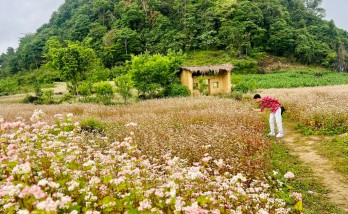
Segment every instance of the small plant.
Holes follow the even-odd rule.
[[[103,132],[105,129],[105,125],[97,120],[93,118],[87,118],[87,119],[80,121],[80,124],[81,130],[89,132]]]

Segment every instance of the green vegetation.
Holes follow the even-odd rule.
[[[288,58],[303,63],[331,67],[334,63],[339,71],[347,71],[345,49],[348,45],[348,32],[338,29],[332,21],[323,20],[325,12],[320,6],[322,0],[296,0],[292,1],[278,0],[253,1],[243,0],[211,0],[199,1],[189,0],[184,2],[168,0],[160,1],[156,0],[136,1],[121,0],[117,1],[95,0],[74,1],[68,0],[57,11],[53,13],[49,22],[40,27],[34,34],[28,34],[20,38],[18,50],[9,46],[8,51],[0,56],[0,75],[3,77],[25,71],[38,69],[51,61],[54,66],[62,72],[62,79],[72,74],[73,70],[84,72],[88,62],[98,61],[103,68],[111,69],[116,66],[122,65],[134,55],[139,55],[147,51],[152,54],[166,54],[169,49],[176,51],[182,50],[186,53],[198,51],[217,51],[221,54],[212,53],[210,58],[204,59],[205,64],[215,64],[228,61],[232,59],[245,59],[249,57],[257,60],[265,53]],[[199,64],[204,61],[189,61],[188,64]],[[85,54],[88,49],[88,61],[84,60]],[[220,60],[215,59],[218,54]]]
[[[317,178],[313,177],[313,172],[309,168],[304,166],[296,157],[292,156],[284,145],[279,143],[273,142],[271,148],[272,168],[279,170],[280,175],[284,175],[286,172],[290,171],[294,173],[296,178],[292,184],[293,191],[297,192],[301,192],[303,196],[304,213],[335,213],[337,214],[346,212],[341,211],[334,205],[329,202],[327,197],[325,196],[328,192],[323,186]],[[287,195],[282,195],[285,197]]]
[[[263,88],[288,88],[305,87],[322,86],[333,85],[348,84],[348,73],[339,73],[327,70],[311,69],[303,69],[301,70],[291,70],[278,72],[274,72],[265,74],[248,74],[242,75],[238,74],[232,75],[232,82],[236,84],[243,85],[255,85],[250,87]],[[244,89],[240,89],[243,91]]]
[[[101,122],[94,118],[88,118],[80,121],[80,126],[83,131],[92,132],[103,132],[105,130],[106,126]]]
[[[169,51],[168,55],[164,56],[160,54],[151,55],[146,52],[145,54],[137,56],[132,56],[132,60],[130,64],[130,72],[135,87],[138,91],[144,97],[148,95],[152,98],[159,94],[159,90],[166,90],[167,87],[174,83],[178,83],[179,81],[177,74],[177,71],[182,62],[182,61],[185,56],[180,52],[176,53],[171,51]]]
[[[348,176],[348,139],[347,135],[343,135],[345,136],[337,136],[331,139],[328,139],[323,141],[319,144],[316,145],[316,149],[320,152],[318,153],[322,155],[329,159],[333,164],[336,170]]]

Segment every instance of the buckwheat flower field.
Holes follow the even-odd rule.
[[[282,190],[281,182],[270,172],[269,147],[267,140],[263,137],[265,124],[243,104],[233,100],[214,98],[183,98],[175,99],[147,101],[123,107],[107,107],[96,105],[76,105],[42,106],[41,110],[34,110],[38,106],[26,105],[8,105],[1,108],[0,128],[0,213],[167,213],[289,213],[290,210],[282,199],[276,197]],[[89,117],[94,117],[107,124],[107,130],[102,133],[93,133],[83,132],[78,121]]]
[[[311,131],[318,132],[322,134],[340,134],[348,132],[348,85],[341,85],[339,86],[315,87],[287,89],[264,89],[259,92],[266,96],[267,95],[273,96],[279,99],[285,106],[288,110],[287,116],[291,118],[292,121],[296,121],[298,125],[308,127]]]

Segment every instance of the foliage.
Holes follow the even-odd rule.
[[[85,81],[86,82],[82,82],[80,85],[79,83],[78,90],[79,95],[85,96],[89,96],[92,95],[92,84],[91,82]]]
[[[348,72],[348,65],[346,59],[346,51],[344,45],[341,44],[338,51],[337,59],[333,66],[334,70],[338,71],[339,72]]]
[[[253,82],[256,88],[284,88],[307,87],[320,86],[331,85],[335,85],[348,84],[348,75],[345,73],[338,73],[327,70],[317,69],[313,68],[313,69],[287,70],[282,71],[263,74],[252,74],[240,75],[232,74],[232,82],[235,83],[239,79],[244,81],[242,82]]]
[[[243,60],[232,60],[232,64],[234,65],[233,73],[238,74],[254,74],[261,73],[261,69],[260,68],[255,60],[245,59]]]
[[[54,104],[54,98],[53,100],[54,91],[50,89],[51,90],[44,90],[42,95],[41,97],[43,104]]]
[[[94,83],[92,87],[94,92],[96,93],[98,99],[104,104],[111,104],[111,101],[114,97],[114,87],[110,84],[112,83],[106,82],[97,82],[99,83]]]
[[[331,63],[328,59],[332,53],[336,53],[340,45],[348,46],[347,32],[336,27],[333,21],[322,20],[325,11],[320,6],[321,0],[298,0],[294,1],[272,0],[259,1],[239,0],[218,1],[214,0],[196,1],[191,0],[183,1],[164,0],[132,1],[125,0],[115,1],[98,0],[96,1],[86,0],[84,1],[66,1],[52,16],[49,22],[37,29],[36,33],[24,35],[20,40],[18,49],[8,48],[7,52],[0,56],[1,70],[1,76],[7,76],[28,70],[37,69],[46,64],[50,64],[55,56],[53,49],[73,48],[71,44],[83,44],[84,48],[94,52],[90,57],[91,62],[96,57],[103,67],[110,69],[131,59],[131,55],[138,55],[144,52],[165,54],[169,48],[176,51],[183,50],[187,53],[218,51],[230,53],[219,55],[215,57],[200,58],[188,63],[194,65],[205,64],[217,64],[229,62],[231,57],[237,57],[241,59],[252,56],[259,52],[265,52],[290,58],[302,63],[321,65],[331,67]],[[60,70],[70,71],[78,64],[72,55],[72,51],[65,50],[66,59],[73,59],[69,65],[61,66]],[[97,68],[95,72],[102,70]],[[58,65],[62,63],[52,63]]]
[[[252,79],[249,80],[239,75],[232,75],[232,79],[231,80],[233,84],[232,89],[233,92],[240,92],[245,94],[245,93],[249,92],[253,92],[256,88],[256,81]]]
[[[188,87],[181,84],[175,83],[170,85],[166,88],[165,95],[167,97],[187,97],[191,95],[191,92]]]
[[[200,76],[199,78],[198,76],[198,91],[199,91],[201,95],[208,95],[208,88],[209,86],[206,79],[205,80],[204,76]]]
[[[340,136],[336,136],[331,139],[327,139],[320,142],[320,143],[316,144],[315,148],[320,152],[318,153],[329,159],[333,164],[335,169],[340,172],[346,175],[348,175],[348,147],[347,142],[348,138],[347,135],[342,135]]]
[[[86,80],[87,72],[94,69],[99,65],[97,57],[93,49],[84,46],[83,44],[71,42],[69,42],[65,48],[62,44],[60,44],[56,37],[52,37],[47,43],[47,53],[45,56],[48,61],[48,64],[60,71],[63,79],[70,82],[72,87],[71,88],[73,94],[77,94],[78,92],[77,88],[80,81]]]
[[[301,193],[303,197],[304,213],[345,213],[339,210],[336,206],[329,202],[327,195],[329,190],[326,190],[321,183],[319,179],[313,177],[313,173],[310,168],[304,166],[297,157],[291,155],[286,147],[282,144],[277,143],[273,141],[271,148],[271,153],[272,165],[273,169],[277,169],[280,175],[284,175],[285,173],[290,171],[295,174],[296,178],[291,184],[292,191]],[[281,195],[287,199],[289,203],[292,200],[289,193]],[[290,182],[283,178],[281,182],[286,182],[289,186]],[[289,188],[284,190],[289,192]],[[325,201],[325,203],[321,202]]]
[[[184,59],[183,64],[189,66],[200,66],[211,65],[224,64],[230,64],[233,57],[229,55],[230,54],[226,51],[221,50],[217,51],[210,50],[208,51],[204,50],[206,51],[194,51],[187,53],[187,57]]]
[[[82,131],[93,132],[103,132],[105,130],[106,126],[101,122],[94,118],[86,118],[88,119],[82,120],[80,122],[80,126]]]
[[[139,93],[144,95],[148,94],[153,98],[159,90],[165,88],[169,85],[173,83],[178,80],[177,73],[178,69],[182,62],[184,55],[180,52],[174,52],[169,50],[168,54],[166,56],[159,54],[151,55],[147,52],[144,54],[137,56],[132,56],[132,61],[128,63],[131,68],[129,72],[131,75],[134,82],[134,86],[138,89]]]
[[[134,83],[131,76],[128,74],[125,75],[116,77],[114,80],[116,87],[116,92],[119,93],[122,97],[125,103],[132,97],[132,90],[134,86]]]

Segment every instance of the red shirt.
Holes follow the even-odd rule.
[[[273,98],[267,96],[262,98],[261,112],[265,111],[264,110],[264,108],[268,108],[270,109],[272,113],[274,113],[279,109],[281,105],[280,105],[279,101]]]

